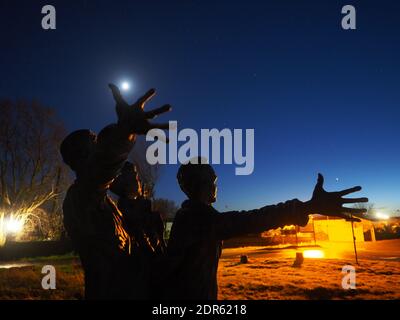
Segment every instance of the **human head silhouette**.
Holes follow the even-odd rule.
[[[178,182],[182,191],[187,195],[189,199],[198,201],[208,205],[215,202],[217,197],[217,188],[216,183],[217,177],[211,165],[209,165],[205,159],[200,157],[191,159],[187,164],[182,164],[179,169],[177,175]]]
[[[91,131],[86,129],[82,129],[73,132],[66,137],[62,142],[60,148],[60,152],[65,163],[78,175],[85,167],[90,156],[93,152],[95,148],[96,144],[97,138],[96,134]]]
[[[113,182],[110,186],[110,190],[114,193],[120,197],[125,197],[129,198],[134,199],[142,194],[141,190],[141,186],[138,174],[135,166],[132,162],[127,161],[122,169],[120,174]]]

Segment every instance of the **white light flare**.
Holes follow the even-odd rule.
[[[304,258],[324,258],[325,256],[324,251],[320,250],[306,250],[302,252],[304,253],[303,254]]]
[[[130,83],[126,81],[125,81],[121,83],[121,87],[123,91],[128,91],[130,88]]]
[[[377,218],[383,220],[388,220],[390,218],[389,215],[381,213],[382,212],[377,212],[376,215]]]
[[[18,219],[13,217],[9,217],[5,222],[5,229],[7,233],[12,234],[16,234],[22,231],[23,229],[24,223],[22,219]]]

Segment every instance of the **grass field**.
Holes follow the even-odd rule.
[[[83,289],[84,283],[83,272],[78,258],[70,255],[65,256],[49,257],[43,257],[35,259],[29,259],[8,265],[0,269],[0,299],[27,299],[31,300],[35,299],[56,300],[63,299],[74,300],[83,298]],[[44,275],[41,272],[43,266],[49,264],[54,265],[56,269],[56,290],[44,290],[40,284]],[[24,264],[30,264],[35,263],[31,265],[24,266]]]
[[[221,260],[219,272],[219,299],[302,299],[400,299],[400,267],[399,262],[391,262],[360,260],[360,266],[355,266],[352,260],[331,259],[322,260],[316,259],[305,260],[301,268],[292,267],[294,259],[284,258],[275,259],[251,258],[248,264],[241,264],[230,259]],[[346,290],[342,288],[342,269],[343,265],[353,265],[356,269],[356,290]]]
[[[360,249],[360,258],[358,267],[350,255],[346,255],[342,258],[332,258],[328,257],[321,259],[305,259],[300,269],[293,266],[295,251],[287,249],[283,250],[273,250],[251,247],[231,249],[225,249],[221,259],[218,273],[219,287],[219,299],[367,299],[400,299],[400,261],[398,256],[384,256],[384,249],[374,244],[373,248]],[[19,261],[14,264],[0,265],[0,299],[83,299],[83,274],[78,258],[71,255],[66,256],[46,257]],[[43,290],[41,286],[42,276],[41,271],[42,265],[51,264],[56,267],[57,275],[57,290]],[[353,265],[356,269],[356,290],[344,290],[341,285],[343,275],[341,271],[344,265]],[[249,257],[248,263],[240,264],[240,257],[243,253]],[[399,242],[387,242],[384,246],[397,248]]]

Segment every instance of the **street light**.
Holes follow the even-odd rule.
[[[5,222],[5,227],[6,233],[11,234],[16,234],[22,231],[24,222],[23,221],[22,219],[18,219],[11,216]]]
[[[388,220],[390,218],[389,215],[381,213],[382,212],[377,212],[376,215],[377,218],[383,220]]]

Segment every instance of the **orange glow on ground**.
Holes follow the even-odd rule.
[[[324,251],[320,250],[307,250],[303,251],[303,257],[306,258],[324,258],[325,256]]]

